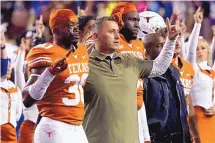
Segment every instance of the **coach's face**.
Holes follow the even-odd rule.
[[[116,50],[118,48],[119,44],[119,37],[120,39],[119,32],[119,28],[118,24],[114,21],[107,20],[103,22],[102,26],[97,35],[97,40],[100,45],[101,49],[102,47],[104,51],[105,50],[112,52]]]
[[[139,30],[139,20],[140,22],[139,13],[137,12],[131,12],[129,13],[123,15],[124,28],[123,26],[124,30],[126,30],[128,34],[131,34],[132,38],[133,39],[137,39],[137,35]]]

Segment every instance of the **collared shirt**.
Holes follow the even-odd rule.
[[[130,55],[131,54],[120,54],[114,53],[112,60],[106,59],[106,56],[95,50],[90,54],[89,70],[90,69],[88,78],[84,89],[85,99],[86,108],[85,109],[84,126],[89,143],[138,143],[137,114],[137,110],[136,106],[137,102],[136,95],[136,86],[137,80],[141,77],[147,77],[150,73],[153,65],[153,61],[145,61]]]

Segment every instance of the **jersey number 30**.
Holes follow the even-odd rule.
[[[68,77],[65,81],[65,83],[75,82],[74,83],[74,85],[73,85],[68,88],[68,92],[71,93],[73,93],[75,95],[75,99],[70,99],[67,97],[62,98],[62,101],[65,105],[70,106],[74,106],[78,105],[80,101],[84,104],[84,95],[82,86],[83,86],[88,76],[88,74],[83,74],[82,77],[81,77],[77,75],[72,75]]]

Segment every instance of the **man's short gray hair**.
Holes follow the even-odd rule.
[[[97,32],[102,28],[103,22],[107,20],[108,21],[112,21],[116,22],[113,17],[109,16],[105,16],[103,17],[102,17],[96,20],[93,26],[93,30],[92,28],[93,33],[96,33]]]

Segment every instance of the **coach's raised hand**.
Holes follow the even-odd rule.
[[[176,20],[176,25],[171,25],[169,18],[166,19],[167,30],[168,38],[171,40],[176,40],[180,33],[179,22],[179,20]]]

